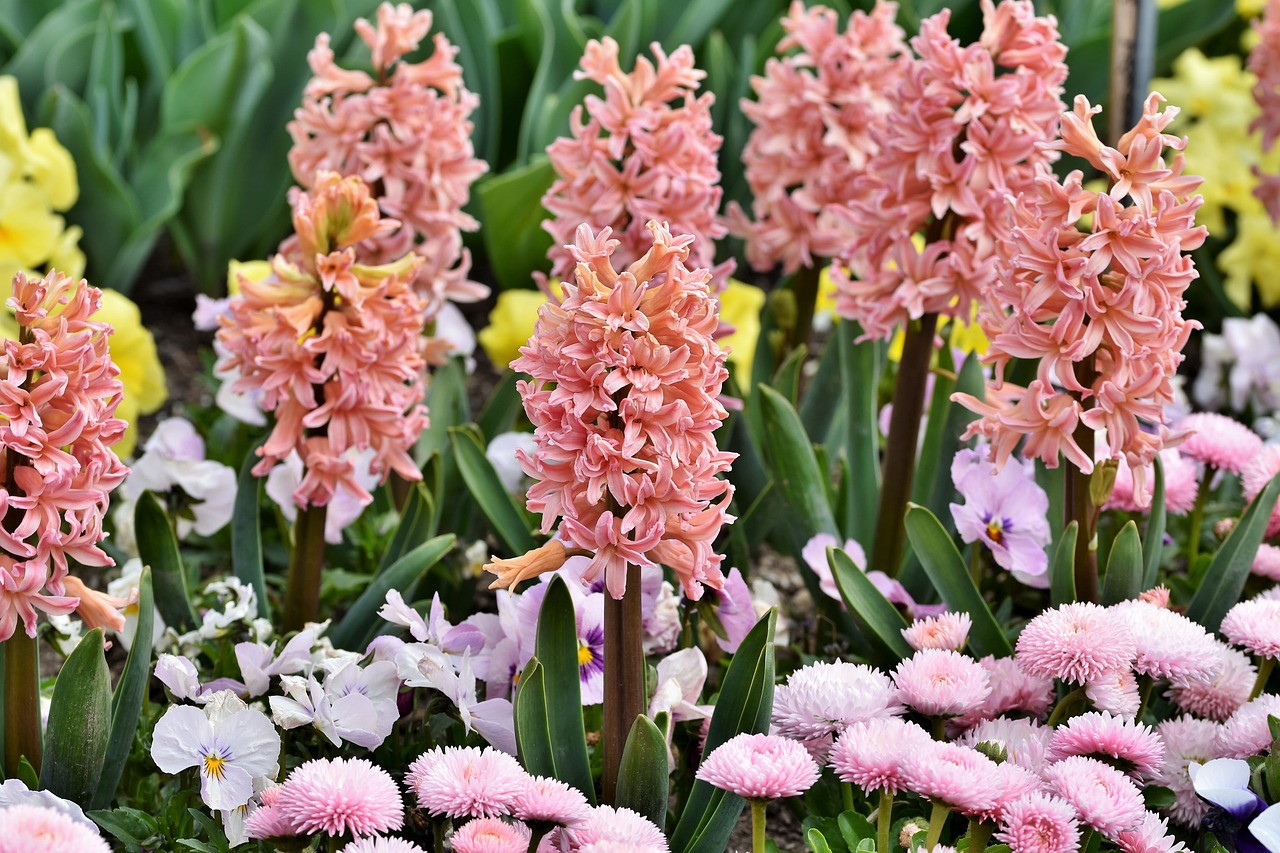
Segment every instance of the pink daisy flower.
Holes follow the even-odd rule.
[[[1221,632],[1230,643],[1247,649],[1260,657],[1273,658],[1280,657],[1280,600],[1255,599],[1237,603],[1226,615],[1221,624]]]
[[[404,782],[416,795],[418,804],[434,816],[461,817],[496,817],[510,813],[516,797],[522,789],[527,775],[513,757],[490,747],[438,747],[417,758],[410,766]]]
[[[1171,515],[1185,515],[1194,507],[1199,487],[1200,472],[1194,461],[1180,453],[1177,448],[1167,448],[1160,451],[1159,456],[1164,469],[1165,485],[1165,508]],[[1142,505],[1138,498],[1147,496],[1135,493],[1135,478],[1126,458],[1122,455],[1118,461],[1116,479],[1111,493],[1104,505],[1104,509],[1118,509],[1126,512],[1147,514],[1151,509],[1149,499]],[[1154,477],[1154,465],[1144,466],[1142,477],[1138,480],[1142,484],[1152,482]],[[1105,455],[1100,447],[1098,460],[1109,458],[1109,450]]]
[[[252,839],[260,839],[279,838],[298,835],[300,830],[290,815],[279,806],[279,799],[284,785],[274,785],[267,788],[261,793],[259,806],[250,812],[244,822],[246,837]]]
[[[344,853],[428,853],[421,846],[405,840],[394,838],[371,838],[358,839],[342,848]]]
[[[968,816],[994,809],[1002,787],[995,762],[975,750],[952,743],[933,741],[920,744],[903,758],[901,771],[905,789],[942,803]]]
[[[1179,446],[1180,452],[1216,469],[1222,469],[1239,474],[1247,463],[1262,449],[1263,439],[1246,426],[1231,418],[1217,413],[1195,413],[1183,419],[1177,426],[1178,431],[1191,431]]]
[[[1212,676],[1206,679],[1174,679],[1166,695],[1178,708],[1209,719],[1220,721],[1225,720],[1249,699],[1257,673],[1255,668],[1247,655],[1221,641],[1214,640],[1218,651],[1218,666]]]
[[[1078,848],[1080,834],[1074,808],[1067,802],[1042,792],[1034,792],[1014,801],[1006,807],[1000,821],[1000,829],[994,837],[999,841],[1008,845],[1012,853],[1074,853]]]
[[[995,776],[997,783],[997,791],[993,807],[971,815],[980,820],[997,823],[1007,807],[1026,796],[1041,790],[1044,785],[1040,776],[1014,763],[1006,761],[996,764]]]
[[[1135,643],[1136,655],[1131,667],[1137,675],[1149,675],[1158,680],[1188,680],[1209,678],[1218,670],[1220,663],[1217,641],[1202,626],[1183,615],[1148,601],[1134,600],[1120,603],[1111,609],[1127,620]]]
[[[1047,764],[1051,740],[1054,730],[1028,719],[1013,719],[1002,717],[983,721],[964,732],[956,741],[962,745],[975,748],[982,743],[996,744],[1005,750],[1007,760],[1038,775]]]
[[[592,809],[590,814],[571,833],[580,850],[589,845],[609,842],[630,845],[629,849],[650,853],[669,850],[665,836],[659,828],[646,818],[629,809],[599,806]]]
[[[897,717],[882,717],[856,723],[850,726],[838,736],[827,759],[842,781],[856,784],[865,792],[884,790],[895,794],[906,787],[902,772],[903,758],[913,750],[932,743],[930,735],[920,726]]]
[[[334,837],[348,833],[359,836],[399,829],[403,823],[404,808],[400,792],[388,773],[366,759],[313,759],[297,767],[280,787],[277,804],[297,828],[299,834],[323,834]]]
[[[1137,681],[1132,671],[1128,668],[1106,673],[1085,683],[1086,696],[1096,709],[1120,716],[1136,716],[1141,703]]]
[[[1280,470],[1280,445],[1266,445],[1243,466],[1240,474],[1245,498],[1252,502],[1262,490]],[[1271,537],[1280,532],[1280,501],[1272,510],[1267,530],[1267,536]]]
[[[3,850],[7,853],[110,853],[111,849],[105,841],[83,821],[77,820],[65,813],[33,804],[0,808],[0,838],[4,839]]]
[[[1020,667],[1015,658],[997,658],[989,655],[979,660],[979,664],[986,670],[991,691],[981,707],[970,713],[957,718],[954,722],[962,728],[967,728],[984,719],[991,719],[1004,714],[1023,713],[1035,718],[1044,718],[1055,697],[1053,679],[1029,674]]]
[[[965,612],[954,613],[950,612],[935,616],[916,619],[910,627],[902,630],[903,636],[911,647],[918,651],[924,649],[944,649],[958,652],[964,648],[971,626],[971,617]]]
[[[1164,762],[1165,747],[1160,737],[1148,726],[1131,719],[1114,716],[1104,711],[1080,714],[1054,730],[1050,747],[1050,760],[1059,761],[1071,756],[1092,755],[1106,761],[1110,759],[1135,778],[1151,778],[1158,774]]]
[[[894,673],[894,680],[900,699],[913,709],[927,716],[955,717],[980,708],[991,691],[986,671],[978,662],[955,651],[931,648],[922,650],[899,664]]]
[[[1275,581],[1280,581],[1280,547],[1263,543],[1256,553],[1251,568],[1251,573]]]
[[[1167,822],[1152,812],[1146,812],[1141,823],[1136,828],[1118,833],[1116,841],[1123,853],[1180,853],[1186,849],[1184,844],[1169,834]]]
[[[1075,808],[1081,820],[1105,836],[1114,839],[1119,832],[1133,828],[1141,822],[1145,811],[1142,795],[1131,779],[1118,770],[1092,758],[1080,756],[1072,756],[1045,769],[1044,777],[1049,791],[1065,800]]]
[[[516,818],[534,823],[572,827],[584,819],[591,810],[584,795],[577,789],[557,779],[538,776],[528,776],[512,802],[512,813]]]
[[[726,741],[705,758],[697,771],[696,778],[748,799],[770,799],[801,795],[816,782],[820,774],[818,765],[800,743],[777,735],[742,733]]]
[[[1016,647],[1018,664],[1028,673],[1045,678],[1057,678],[1074,683],[1084,683],[1109,673],[1128,668],[1136,654],[1136,643],[1126,620],[1118,614],[1098,605],[1086,602],[1076,602],[1043,612],[1027,624],[1019,637]]]
[[[1203,764],[1213,759],[1222,757],[1218,743],[1220,728],[1218,723],[1188,716],[1162,721],[1156,728],[1166,746],[1166,761],[1153,781],[1173,791],[1176,800],[1168,812],[1172,819],[1189,828],[1198,828],[1208,808],[1208,803],[1197,795],[1187,767],[1193,762]]]
[[[526,825],[509,823],[499,818],[477,818],[469,821],[454,833],[451,840],[455,853],[524,853],[530,844],[531,831]]]
[[[1244,759],[1263,752],[1270,748],[1272,740],[1267,721],[1268,715],[1280,716],[1280,695],[1263,694],[1243,705],[1223,723],[1219,732],[1218,745],[1223,757]]]
[[[773,722],[779,734],[796,739],[809,739],[838,732],[857,722],[903,713],[904,709],[888,676],[872,667],[840,661],[832,662],[820,661],[792,672],[786,682],[774,689]]]

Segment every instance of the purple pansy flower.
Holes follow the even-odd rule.
[[[997,564],[1028,585],[1042,587],[1047,586],[1047,554],[1045,550],[1051,539],[1047,518],[1048,496],[1035,482],[1033,463],[1012,458],[1000,470],[979,451],[965,449],[956,454],[951,469],[953,483],[964,499],[964,504],[951,503],[950,507],[958,532],[966,543],[980,542],[990,550]]]

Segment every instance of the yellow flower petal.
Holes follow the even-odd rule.
[[[766,301],[766,294],[762,289],[731,278],[726,287],[719,295],[721,321],[732,325],[736,331],[718,341],[720,348],[730,350],[728,360],[734,367],[741,388],[750,388],[751,371],[760,331],[760,313]]]
[[[257,283],[265,280],[271,274],[272,269],[269,261],[263,260],[243,261],[231,260],[228,266],[227,295],[232,296],[240,295],[240,277],[242,276],[251,283]]]
[[[95,319],[112,324],[114,331],[109,343],[112,358],[119,368],[124,393],[116,415],[127,421],[132,429],[138,416],[152,413],[158,410],[168,398],[164,371],[159,359],[152,333],[142,324],[139,310],[136,304],[118,292],[104,289],[102,306]],[[125,456],[130,451],[122,446],[117,448],[118,455]]]
[[[489,324],[477,334],[477,339],[494,366],[500,370],[508,366],[519,354],[519,348],[525,344],[534,332],[538,308],[547,301],[546,295],[538,290],[517,289],[504,291],[499,294],[495,305],[489,316]]]

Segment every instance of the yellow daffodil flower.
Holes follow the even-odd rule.
[[[119,368],[124,391],[115,415],[129,424],[124,435],[114,448],[121,459],[129,456],[135,447],[137,439],[137,421],[139,417],[157,411],[169,397],[165,377],[152,333],[142,324],[139,307],[124,295],[104,288],[102,306],[94,319],[111,324],[114,329],[109,344],[112,359]]]
[[[506,368],[519,354],[519,348],[525,344],[533,333],[536,323],[538,308],[547,301],[547,296],[539,290],[513,289],[498,293],[497,301],[489,316],[489,324],[477,334],[477,339],[495,368],[501,370]]]
[[[730,278],[725,289],[719,295],[721,321],[735,327],[732,334],[718,340],[719,347],[731,350],[727,360],[733,365],[739,386],[743,388],[750,388],[752,366],[760,331],[760,314],[766,300],[766,294],[761,288]]]

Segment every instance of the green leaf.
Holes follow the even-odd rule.
[[[1166,527],[1166,489],[1163,465],[1158,454],[1154,460],[1154,485],[1150,512],[1143,543],[1143,560],[1144,564],[1142,588],[1149,589],[1155,586],[1162,555],[1163,543]]]
[[[797,538],[803,541],[818,533],[839,534],[823,482],[824,473],[820,471],[812,443],[806,434],[795,410],[784,396],[765,385],[758,385],[764,425],[764,446],[768,463],[788,507],[792,521],[798,528]]]
[[[868,637],[874,637],[899,660],[911,656],[913,650],[903,637],[902,630],[909,626],[899,611],[883,595],[843,550],[832,547],[827,549],[827,556],[838,587],[846,605]]]
[[[127,846],[131,850],[141,850],[160,835],[160,827],[155,818],[146,812],[128,807],[121,807],[111,810],[88,811],[87,816],[104,830]]]
[[[135,507],[135,526],[139,555],[144,565],[151,567],[155,584],[156,604],[165,622],[180,633],[194,629],[198,623],[192,604],[185,570],[174,531],[167,515],[154,495],[148,491],[142,494]]]
[[[550,583],[541,606],[537,627],[535,653],[541,663],[545,684],[551,763],[550,767],[528,768],[531,772],[556,778],[577,788],[594,804],[595,797],[586,742],[582,709],[578,635],[574,603],[563,577],[556,576]]]
[[[963,560],[952,539],[935,516],[927,509],[910,503],[905,522],[908,538],[922,566],[943,600],[953,611],[969,612],[972,622],[969,645],[976,656],[993,655],[997,657],[1012,656],[1012,647],[972,579]]]
[[[842,837],[850,850],[856,850],[861,843],[868,839],[875,840],[877,833],[876,828],[862,815],[852,811],[845,811],[838,816],[837,821]]]
[[[1273,508],[1280,493],[1280,475],[1276,475],[1249,506],[1234,529],[1215,554],[1199,588],[1188,605],[1186,615],[1210,630],[1216,631],[1228,610],[1237,603],[1259,546],[1264,538]]]
[[[551,742],[550,723],[544,670],[536,654],[530,659],[522,673],[513,700],[513,715],[518,757],[522,766],[531,772],[540,775],[548,775],[554,764]]]
[[[1050,569],[1050,597],[1052,605],[1056,607],[1076,601],[1074,568],[1075,550],[1079,527],[1078,521],[1072,521],[1065,529],[1058,543]]]
[[[777,616],[776,609],[771,609],[750,631],[733,657],[725,673],[721,691],[709,726],[703,754],[709,754],[728,739],[740,733],[763,733],[768,731],[773,701],[775,667],[773,639]],[[672,853],[722,853],[745,804],[744,799],[700,780],[695,782],[670,840]]]
[[[475,190],[483,225],[481,233],[494,275],[502,289],[528,286],[533,271],[550,269],[546,254],[552,243],[552,237],[541,228],[541,221],[549,215],[542,206],[542,198],[550,188],[555,178],[554,170],[547,158],[539,156],[522,168],[514,169],[479,182]]]
[[[877,341],[854,342],[862,331],[856,323],[841,320],[833,330],[841,351],[843,395],[847,406],[847,440],[845,446],[852,474],[851,493],[843,526],[845,534],[857,541],[870,553],[874,546],[875,510],[878,504],[881,472],[880,463],[877,392],[880,374],[880,347]]]
[[[949,468],[954,449],[947,456],[943,442],[954,446],[957,433],[947,431],[950,426],[951,395],[956,389],[958,377],[952,378],[954,374],[954,364],[949,347],[945,346],[938,351],[938,370],[934,375],[934,388],[928,406],[925,429],[912,486],[911,500],[926,507],[934,491],[935,481],[940,470],[945,468],[949,485]],[[937,507],[930,507],[936,515],[941,513]]]
[[[800,381],[800,373],[808,354],[807,347],[802,344],[793,349],[786,357],[775,373],[773,381],[773,388],[788,400],[794,408],[797,400]]]
[[[420,435],[415,446],[414,457],[417,464],[423,467],[436,454],[451,458],[449,430],[467,422],[470,416],[467,394],[465,370],[460,359],[455,357],[434,372],[426,402],[431,415],[429,426]]]
[[[459,470],[472,496],[496,532],[513,555],[522,555],[536,547],[528,522],[521,508],[506,490],[485,454],[484,447],[471,431],[461,428],[452,428],[449,432]]]
[[[522,400],[517,389],[518,374],[508,370],[502,376],[493,389],[476,419],[476,423],[485,439],[489,441],[499,434],[510,430],[515,419],[522,409]]]
[[[734,4],[733,0],[692,0],[682,6],[683,11],[677,16],[662,16],[674,19],[675,23],[670,32],[661,37],[663,43],[671,45],[689,44],[697,46],[720,21]]]
[[[433,515],[430,496],[422,482],[410,484],[409,496],[401,513],[399,522],[389,544],[380,561],[378,571],[382,572],[431,535],[430,531]]]
[[[42,788],[87,808],[97,789],[102,772],[111,730],[111,681],[103,649],[104,640],[102,628],[96,628],[86,634],[64,663],[55,683],[45,734],[45,743],[40,783]]]
[[[666,738],[655,722],[643,714],[635,720],[624,747],[619,770],[615,806],[628,808],[644,816],[661,828],[665,826],[670,779]]]
[[[138,616],[135,634],[126,661],[115,690],[111,706],[111,729],[102,772],[92,803],[95,808],[106,808],[114,797],[133,743],[147,691],[151,660],[155,608],[151,569],[144,566],[139,577],[138,588]]]
[[[271,619],[270,603],[266,593],[260,522],[260,505],[262,480],[253,474],[252,469],[258,460],[255,453],[250,451],[240,471],[231,524],[231,557],[235,575],[241,581],[254,589],[260,615],[264,618]]]
[[[804,837],[809,850],[813,853],[832,853],[831,848],[822,832],[816,828],[810,828]]]
[[[346,613],[336,627],[330,630],[329,635],[335,648],[362,651],[377,632],[378,626],[377,612],[385,602],[388,590],[405,590],[415,584],[453,548],[456,538],[453,534],[445,534],[431,539],[419,545],[374,578],[362,594]]]
[[[1101,592],[1102,603],[1109,605],[1136,598],[1142,590],[1143,567],[1142,558],[1142,548],[1135,521],[1130,520],[1122,529],[1113,542],[1107,563],[1106,571]]]

